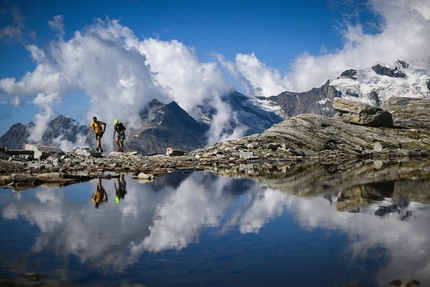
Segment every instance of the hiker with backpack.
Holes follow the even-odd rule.
[[[96,135],[97,146],[96,151],[104,152],[101,146],[101,139],[106,129],[106,123],[101,121],[99,121],[98,122],[97,117],[93,117],[93,122],[89,125],[90,131],[94,131]],[[104,126],[103,128],[101,127]]]
[[[114,129],[113,138],[115,138],[115,134],[117,133],[116,139],[116,143],[118,147],[117,153],[118,152],[122,152],[124,151],[124,147],[125,133],[126,128],[122,123],[117,120],[115,120],[114,123]]]

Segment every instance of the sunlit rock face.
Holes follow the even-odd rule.
[[[324,85],[318,88],[314,88],[309,91],[303,92],[291,92],[287,91],[275,96],[264,98],[263,97],[257,98],[264,104],[273,108],[278,106],[281,111],[283,117],[287,118],[307,113],[332,117],[335,113],[332,104],[335,97],[339,97],[343,94],[335,89],[335,87],[331,86],[328,80]]]
[[[357,101],[349,100],[341,98],[334,98],[334,108],[336,111],[335,118],[347,123],[359,124],[360,125],[378,127],[394,127],[392,115],[389,112],[377,107],[362,103]]]

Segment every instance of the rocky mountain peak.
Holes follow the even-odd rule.
[[[392,69],[387,67],[384,67],[379,64],[378,64],[374,66],[373,65],[372,70],[379,75],[393,77],[402,78],[406,78],[406,75],[396,67],[397,68]]]

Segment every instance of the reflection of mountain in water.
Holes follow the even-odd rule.
[[[263,182],[273,188],[290,194],[302,197],[309,197],[322,196],[331,202],[335,202],[339,211],[351,211],[369,204],[375,201],[381,201],[389,197],[395,202],[412,201],[426,204],[430,203],[430,160],[418,160],[402,161],[397,159],[391,160],[385,160],[346,161],[338,163],[305,161],[300,163],[290,161],[282,162],[269,162],[244,165],[235,173],[235,177],[250,178]],[[217,174],[230,174],[231,170],[218,168]]]

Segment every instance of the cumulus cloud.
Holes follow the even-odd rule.
[[[93,25],[86,27],[84,31],[76,31],[73,37],[66,42],[62,37],[50,43],[49,47],[43,50],[34,45],[28,45],[27,48],[37,65],[33,72],[28,72],[22,79],[6,78],[0,80],[0,89],[14,97],[14,104],[19,104],[22,98],[37,95],[33,103],[41,108],[41,113],[34,118],[36,126],[33,132],[38,134],[30,138],[35,141],[46,128],[46,120],[56,114],[52,109],[54,101],[60,102],[63,96],[70,92],[80,91],[88,95],[90,105],[86,116],[89,121],[95,114],[100,120],[110,123],[119,117],[125,124],[139,122],[139,113],[149,101],[155,98],[166,103],[174,100],[183,108],[192,114],[196,106],[207,100],[217,99],[232,89],[220,70],[214,62],[206,63],[200,62],[193,49],[175,40],[169,42],[152,39],[139,40],[130,29],[121,25],[116,21],[104,21],[98,20]],[[49,22],[52,27],[62,30],[62,17],[56,16],[54,20]],[[227,110],[226,105],[216,101],[219,112]],[[215,117],[213,121],[224,120],[224,117]],[[220,135],[215,135],[219,140]]]
[[[338,76],[342,72],[347,69],[367,68],[378,63],[384,63],[391,64],[398,59],[407,61],[414,60],[430,61],[430,53],[428,47],[430,43],[430,10],[428,1],[421,1],[417,0],[409,1],[396,0],[394,1],[370,0],[367,7],[380,16],[381,22],[377,34],[366,33],[360,23],[355,25],[346,22],[346,29],[342,30],[344,42],[343,48],[337,51],[318,56],[302,53],[292,65],[292,72],[289,76],[295,90],[301,91],[320,86],[327,80]]]

